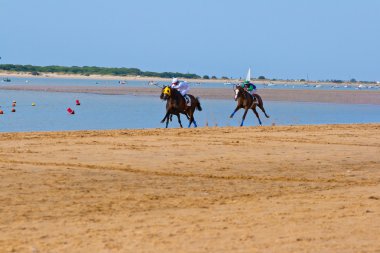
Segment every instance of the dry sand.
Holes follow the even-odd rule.
[[[370,252],[380,252],[380,124],[362,125],[293,126],[273,127],[128,130],[33,133],[0,133],[0,252]]]

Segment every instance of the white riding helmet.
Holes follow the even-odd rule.
[[[173,78],[172,80],[172,84],[174,84],[178,83],[178,78]]]

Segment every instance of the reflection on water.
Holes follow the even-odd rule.
[[[22,91],[0,91],[0,106],[4,113],[0,118],[0,132],[45,131],[99,129],[150,128],[165,127],[160,122],[165,113],[165,102],[160,100],[158,96],[103,95],[75,93],[57,93]],[[348,123],[363,123],[380,122],[380,105],[361,105],[293,102],[266,102],[264,106],[271,118],[268,119],[258,110],[264,125],[319,124]],[[239,126],[243,114],[242,110],[238,111],[232,120],[228,117],[235,107],[236,102],[232,100],[223,100],[201,99],[203,111],[196,111],[195,117],[199,126]],[[258,122],[254,114],[249,112],[245,121],[245,126],[257,126]],[[177,119],[173,117],[173,122],[169,123],[169,127],[179,127]],[[11,112],[13,99],[17,102],[15,114]],[[75,115],[70,115],[65,111],[69,107],[75,110]],[[187,127],[187,119],[182,115],[183,124]],[[75,105],[77,98],[81,103],[80,107]],[[37,106],[32,106],[33,102]]]

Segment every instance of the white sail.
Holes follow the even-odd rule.
[[[246,81],[250,81],[251,79],[251,68],[249,68],[248,71],[246,78]]]

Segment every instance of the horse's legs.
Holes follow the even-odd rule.
[[[189,121],[188,128],[190,128],[190,127],[193,122],[193,117],[191,116]]]
[[[197,124],[193,115],[193,123],[195,128],[197,128]]]
[[[189,114],[190,119],[189,122],[188,127],[189,129],[191,125],[194,121],[193,112],[190,111]]]
[[[258,106],[263,112],[267,118],[271,117],[268,115],[267,114],[265,111],[263,104],[261,103],[262,104],[258,104]]]
[[[169,124],[170,117],[168,116],[166,120],[166,128],[168,128],[168,124]]]
[[[240,126],[243,126],[245,118],[249,108],[245,108],[244,115],[243,113],[242,121]]]
[[[169,116],[169,111],[167,111],[164,118],[161,120],[161,123],[165,123],[164,122]]]
[[[183,128],[182,124],[181,123],[180,115],[178,112],[177,116],[180,127]]]
[[[260,125],[262,125],[261,119],[260,118],[258,112],[257,112],[255,107],[253,107],[252,110],[256,116],[258,120]]]
[[[230,116],[230,118],[233,118],[234,114],[242,107],[239,106],[238,105]]]
[[[193,123],[195,128],[197,128],[197,124],[194,117],[194,113],[196,109],[196,101],[192,101],[192,108],[190,110],[192,120],[192,124]]]
[[[262,99],[260,98],[262,97],[256,97],[256,99],[257,99],[259,103],[257,105],[261,110],[267,118],[271,117],[268,115],[267,114],[264,108]]]

